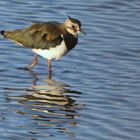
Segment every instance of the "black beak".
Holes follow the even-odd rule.
[[[81,29],[80,28],[80,32],[85,35],[87,34]]]

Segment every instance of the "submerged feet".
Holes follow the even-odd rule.
[[[21,68],[19,69],[26,70],[31,70],[35,67],[33,66],[36,66],[38,62],[37,55],[35,52],[33,60],[31,64],[26,66],[26,67]],[[51,60],[48,60],[48,79],[51,79],[52,71],[52,69]]]
[[[21,69],[27,70],[31,70],[35,67],[33,66],[36,66],[38,62],[37,56],[36,52],[33,59],[33,60],[31,64]],[[52,71],[52,69],[51,60],[48,60],[48,73],[49,77],[51,77]]]
[[[24,68],[26,70],[32,70],[33,69],[35,65],[37,65],[38,62],[37,55],[35,52],[34,57],[32,63]]]

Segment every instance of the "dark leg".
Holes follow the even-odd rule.
[[[51,60],[48,60],[48,71],[51,72],[52,70],[51,69],[52,65],[51,64]]]
[[[51,67],[52,69],[51,60],[48,60],[48,78],[51,79],[52,70]]]
[[[34,57],[32,63],[25,68],[29,70],[33,69],[33,68],[38,62],[37,55],[38,54],[34,53]]]

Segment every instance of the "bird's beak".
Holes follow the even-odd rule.
[[[80,33],[81,33],[85,35],[86,35],[86,31],[85,33],[82,29],[80,29]]]

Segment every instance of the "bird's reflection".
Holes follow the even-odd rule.
[[[71,127],[75,127],[76,126],[78,122],[76,122],[75,118],[79,117],[80,115],[78,112],[79,109],[81,109],[81,105],[76,102],[76,101],[81,93],[81,92],[74,90],[72,90],[72,87],[66,84],[61,83],[56,81],[51,78],[51,74],[42,82],[37,83],[40,79],[38,74],[33,72],[34,71],[30,71],[33,78],[32,83],[32,87],[33,88],[24,90],[24,93],[26,90],[26,94],[18,96],[14,96],[19,104],[24,106],[24,109],[20,110],[15,110],[18,114],[26,116],[27,115],[31,115],[33,120],[36,125],[40,127],[40,129],[45,129],[44,126],[48,129],[50,129],[54,128],[58,130],[60,132],[68,134],[73,135],[73,134],[69,128],[71,125]],[[35,133],[39,133],[39,130],[38,132]],[[17,89],[12,89],[15,90]]]
[[[72,91],[71,86],[67,85],[68,84],[61,83],[52,79],[50,73],[49,76],[44,80],[43,84],[39,85],[37,85],[38,78],[38,74],[31,71],[31,73],[34,79],[33,82],[32,88],[31,90],[27,90],[27,94],[26,98],[27,100],[25,101],[34,101],[40,103],[47,103],[47,104],[60,106],[67,107],[72,107],[76,105],[74,99],[72,99],[72,96],[75,96],[82,93],[79,91],[73,90]]]

